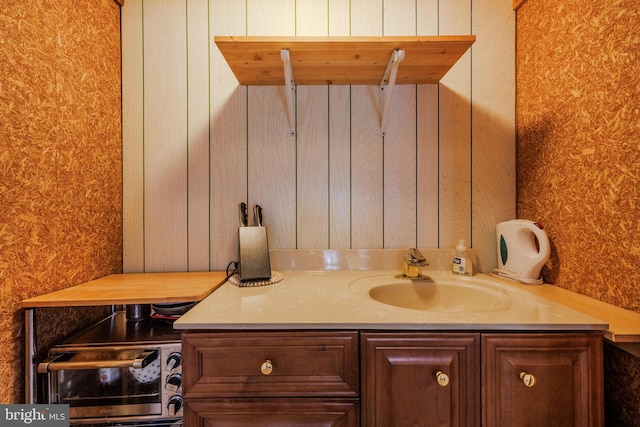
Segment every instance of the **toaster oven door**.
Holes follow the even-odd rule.
[[[82,418],[124,417],[142,415],[158,415],[162,413],[161,373],[159,349],[153,349],[126,346],[110,348],[82,348],[66,349],[62,352],[50,352],[49,357],[38,365],[38,372],[49,374],[49,403],[69,404],[71,419]]]

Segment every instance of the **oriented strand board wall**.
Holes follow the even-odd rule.
[[[543,272],[545,279],[558,285],[628,309],[640,312],[640,152],[640,33],[640,9],[636,0],[589,1],[578,0],[529,0],[517,11],[517,39],[518,187],[517,210],[519,216],[536,219],[545,225],[552,242],[552,259]],[[640,426],[640,387],[637,380],[640,369],[640,359],[608,344],[605,348],[605,414],[607,426]]]
[[[0,18],[0,339],[4,346],[0,360],[0,377],[4,378],[0,392],[0,403],[19,403],[23,401],[23,314],[18,303],[23,299],[78,284],[88,280],[121,271],[122,257],[122,218],[120,62],[119,7],[113,0],[67,0],[45,1],[11,0],[3,2]],[[37,318],[43,328],[43,342],[48,342],[87,323],[86,311],[66,310]]]
[[[529,0],[517,11],[517,121],[518,125],[517,202],[518,216],[537,220],[545,226],[552,243],[552,258],[543,272],[546,281],[640,313],[640,33],[640,10],[637,0],[593,1],[573,0]]]
[[[125,272],[223,269],[237,257],[238,202],[263,206],[271,248],[451,248],[463,237],[478,251],[479,267],[486,272],[495,266],[495,223],[515,217],[515,15],[508,0],[307,0],[127,0],[122,10],[123,65],[124,265]],[[297,137],[291,137],[284,105],[284,86],[241,88],[212,40],[215,35],[355,36],[475,34],[478,41],[438,85],[400,86],[395,89],[385,138],[380,133],[380,89],[376,86],[298,86],[296,103]]]

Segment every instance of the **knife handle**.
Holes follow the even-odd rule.
[[[262,226],[263,222],[262,209],[260,205],[255,205],[254,208],[254,220],[257,226]]]
[[[239,217],[240,227],[246,227],[248,224],[248,217],[247,204],[243,202],[241,202],[238,207]]]

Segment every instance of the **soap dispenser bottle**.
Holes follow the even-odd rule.
[[[472,261],[469,255],[468,250],[465,239],[460,239],[457,244],[452,264],[452,269],[453,273],[463,275],[473,275],[473,266]]]

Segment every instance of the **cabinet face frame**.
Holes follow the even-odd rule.
[[[483,426],[521,425],[574,426],[604,426],[603,340],[601,333],[544,333],[534,334],[508,333],[482,334],[482,376]],[[534,376],[535,384],[528,388],[521,376],[523,372]]]
[[[380,427],[397,424],[400,419],[408,425],[429,420],[435,425],[466,426],[480,426],[480,333],[411,333],[363,332],[361,336],[362,420],[363,425]],[[439,385],[436,377],[439,371],[447,376],[447,385]],[[423,389],[423,393],[416,393],[417,388]]]
[[[285,425],[370,426],[385,426],[429,420],[435,425],[468,426],[538,425],[599,427],[604,425],[603,338],[601,332],[505,332],[329,331],[299,331],[252,331],[184,332],[183,337],[183,361],[190,369],[184,370],[185,426],[206,425],[273,424],[281,414]],[[262,357],[274,361],[274,370],[285,368],[272,378],[259,373]],[[532,387],[526,387],[520,376],[521,371],[533,375]],[[445,384],[439,384],[439,371],[447,375]]]

